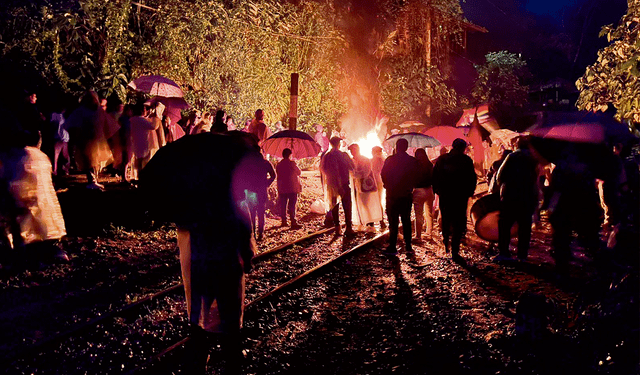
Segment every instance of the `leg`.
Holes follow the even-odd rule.
[[[346,228],[345,232],[353,232],[352,225],[352,208],[351,191],[349,187],[345,187],[343,193],[341,194],[341,198],[345,215],[345,220]]]
[[[394,200],[387,199],[386,206],[387,215],[389,224],[389,245],[388,250],[392,252],[396,252],[397,237],[398,233],[399,221],[399,214],[395,206],[397,204]]]
[[[65,143],[61,141],[56,141],[55,145],[54,146],[53,168],[53,175],[57,175],[57,171],[58,159],[60,154],[62,150],[62,145]]]
[[[518,247],[517,254],[518,258],[522,260],[526,260],[528,255],[528,251],[530,246],[531,234],[531,227],[532,225],[534,207],[533,209],[526,210],[521,216],[518,221]]]
[[[416,222],[415,235],[416,240],[421,241],[421,234],[424,223],[424,211],[426,199],[426,194],[422,194],[424,189],[415,189],[413,199],[413,205],[415,213]]]
[[[509,208],[512,204],[512,202],[501,202],[501,207],[499,219],[498,221],[499,237],[498,241],[499,255],[503,257],[510,257],[509,247],[511,240],[511,228],[515,221],[514,212]]]
[[[258,221],[258,238],[261,239],[264,230],[265,220],[266,200],[266,196],[264,197],[258,197],[257,213]]]
[[[287,225],[286,212],[286,206],[287,202],[288,194],[279,194],[279,206],[280,210],[281,222],[282,226],[286,226]]]
[[[403,226],[403,232],[406,252],[409,253],[413,252],[411,241],[412,232],[411,221],[411,211],[412,199],[409,197],[405,197],[399,202],[400,216]]]
[[[427,195],[425,203],[426,209],[426,233],[429,239],[432,233],[434,216],[434,195],[433,190],[431,187],[427,189]]]
[[[290,193],[288,199],[288,210],[292,226],[297,225],[296,214],[296,209],[298,194],[296,193]]]
[[[440,199],[439,205],[440,207],[440,215],[442,236],[443,240],[443,244],[445,248],[445,252],[449,254],[450,248],[449,243],[450,245],[451,228],[452,224],[451,217],[452,214],[450,204],[445,200]]]
[[[467,218],[466,214],[467,206],[467,199],[465,198],[454,203],[454,207],[455,211],[452,224],[452,239],[451,243],[452,247],[452,256],[458,256],[461,241],[465,234]]]

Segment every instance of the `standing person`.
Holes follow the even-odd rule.
[[[248,128],[248,132],[253,134],[258,138],[260,146],[271,134],[271,133],[268,127],[264,121],[264,112],[261,108],[255,111],[255,118],[251,122]]]
[[[384,188],[381,176],[381,172],[384,164],[385,159],[383,155],[383,151],[382,147],[378,146],[374,146],[372,149],[372,156],[371,165],[373,173],[375,178],[377,190],[377,199],[381,207],[383,207],[384,193]],[[380,221],[380,225],[381,229],[385,229],[386,225],[383,217]]]
[[[282,121],[277,121],[275,124],[275,133],[285,130],[284,125],[283,127]]]
[[[137,180],[139,173],[154,155],[159,148],[157,136],[157,127],[161,124],[157,122],[154,124],[151,120],[147,118],[147,108],[140,104],[136,104],[133,108],[133,116],[130,120],[130,143],[129,148],[133,157],[132,166],[132,179]]]
[[[500,213],[498,226],[499,230],[499,239],[498,244],[499,254],[495,259],[499,261],[510,259],[509,246],[511,238],[511,228],[514,223],[518,223],[518,247],[517,256],[519,260],[523,261],[527,258],[531,235],[532,218],[538,203],[539,194],[537,180],[538,175],[537,168],[537,162],[529,150],[529,143],[527,139],[521,137],[518,141],[517,150],[508,155],[496,175],[496,183],[499,187],[500,201]]]
[[[68,174],[70,166],[70,161],[68,148],[69,136],[68,132],[64,127],[65,119],[64,115],[66,110],[63,106],[59,111],[51,114],[51,124],[54,135],[54,143],[53,166],[53,174],[57,176],[58,174],[58,160],[61,153],[65,161],[62,168],[63,174]]]
[[[226,113],[222,110],[218,110],[216,113],[215,118],[210,131],[212,132],[219,133],[223,133],[227,131],[228,129],[225,120]]]
[[[157,141],[157,146],[156,150],[162,147],[166,144],[166,139],[162,122],[165,106],[162,102],[157,102],[152,110],[151,114],[150,114],[149,118],[155,130],[155,137]]]
[[[46,119],[37,106],[37,93],[31,91],[26,94],[19,120],[25,132],[28,145],[40,148],[42,141],[42,134],[44,127],[44,123]]]
[[[601,209],[594,175],[589,166],[579,160],[574,153],[567,150],[563,158],[558,161],[552,173],[550,189],[550,200],[548,205],[549,221],[553,229],[552,243],[553,247],[553,254],[558,272],[563,273],[567,272],[571,254],[570,246],[572,239],[572,231],[575,231],[586,249],[595,255],[600,248],[599,236]]]
[[[374,222],[382,221],[383,215],[382,207],[379,202],[376,182],[372,168],[371,161],[360,153],[359,145],[354,143],[348,147],[352,155],[355,168],[353,173],[354,195],[353,205],[354,215],[354,220],[356,225],[365,225],[373,226]]]
[[[431,238],[433,224],[434,214],[433,210],[434,196],[432,184],[433,176],[433,165],[427,156],[425,149],[420,148],[415,151],[415,157],[419,164],[418,180],[413,193],[413,202],[416,220],[415,238],[417,242],[422,242],[422,232],[425,222],[425,211],[426,213],[426,228],[427,238]]]
[[[119,133],[120,143],[122,145],[121,156],[122,161],[121,168],[121,172],[123,177],[126,182],[131,178],[128,174],[131,159],[130,138],[130,120],[133,115],[132,104],[126,104],[123,108],[122,113],[118,120],[120,127]]]
[[[472,160],[465,152],[467,144],[463,139],[457,138],[453,142],[451,151],[437,159],[433,173],[433,191],[438,195],[442,221],[442,229],[443,243],[447,254],[450,250],[454,261],[462,260],[459,254],[460,244],[466,229],[468,200],[474,193],[477,181],[477,177]]]
[[[345,153],[339,150],[340,144],[342,139],[338,137],[332,137],[330,143],[333,148],[323,156],[320,163],[320,169],[324,176],[326,182],[327,192],[327,197],[335,228],[335,232],[337,235],[341,234],[339,215],[338,197],[342,203],[345,219],[346,226],[345,235],[348,236],[355,234],[352,227],[352,212],[351,191],[349,183],[349,173],[355,169],[355,165],[349,156]]]
[[[227,115],[226,122],[227,130],[230,131],[236,130],[236,126],[235,124],[232,116]]]
[[[279,198],[282,226],[287,226],[287,210],[291,221],[291,229],[299,229],[301,226],[297,224],[295,217],[296,213],[296,206],[298,195],[302,189],[299,178],[301,171],[295,162],[289,159],[292,153],[290,148],[285,148],[282,153],[283,160],[279,162],[276,168],[278,196]]]
[[[416,185],[416,178],[419,168],[418,161],[414,158],[407,154],[408,142],[406,139],[400,139],[396,142],[395,149],[395,153],[386,159],[382,170],[381,175],[386,192],[386,210],[389,223],[389,245],[386,251],[387,254],[393,255],[398,252],[396,248],[399,224],[400,219],[402,221],[405,246],[405,250],[407,254],[413,254],[411,242],[412,231],[411,220],[411,210],[413,195],[413,190]]]
[[[80,107],[75,110],[70,116],[65,123],[65,127],[68,131],[70,135],[70,141],[75,145],[75,160],[78,168],[86,173],[88,181],[87,188],[101,190],[105,187],[98,182],[99,173],[105,166],[108,161],[112,159],[112,153],[107,141],[109,134],[113,134],[106,112],[101,108],[97,93],[93,91],[88,91],[82,98],[80,102]]]
[[[322,125],[317,123],[314,126],[316,130],[316,133],[314,138],[317,143],[321,146],[321,149],[323,153],[325,152],[329,149],[330,143],[325,131],[324,130]]]
[[[260,157],[255,160],[254,170],[258,177],[256,179],[251,191],[256,194],[255,199],[252,199],[254,203],[250,206],[251,218],[251,222],[253,230],[257,235],[257,240],[260,241],[263,239],[263,235],[265,220],[266,202],[268,198],[268,194],[267,189],[276,178],[276,174],[273,167],[269,161],[264,158],[260,151],[260,147],[255,145],[255,150]],[[255,224],[256,218],[257,217],[258,225],[257,232],[255,229]]]

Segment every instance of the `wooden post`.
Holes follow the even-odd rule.
[[[298,83],[299,73],[292,73],[291,76],[290,99],[289,127],[289,130],[296,130],[297,122],[297,117],[298,95]]]

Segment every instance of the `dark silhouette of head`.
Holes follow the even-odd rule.
[[[354,143],[347,147],[353,156],[360,155],[360,148],[358,144]]]
[[[429,161],[425,149],[422,148],[418,148],[415,152],[414,156],[419,162],[423,164],[427,164]]]
[[[257,109],[255,113],[255,118],[259,121],[263,120],[264,116],[264,113],[262,109]]]
[[[282,155],[284,159],[289,159],[292,153],[292,150],[288,148],[286,148],[282,151]]]
[[[330,139],[330,143],[333,148],[339,148],[340,143],[342,139],[339,137],[335,137],[335,136]]]
[[[408,148],[408,142],[406,139],[400,138],[396,143],[396,153],[399,153],[406,152]]]
[[[467,144],[464,140],[460,138],[457,138],[453,141],[452,146],[452,150],[453,150],[460,153],[464,153],[465,149],[467,148]]]

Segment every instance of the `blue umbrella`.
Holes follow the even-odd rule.
[[[262,145],[262,149],[264,153],[279,157],[282,157],[282,151],[286,148],[292,149],[292,159],[299,159],[318,156],[321,151],[321,146],[310,136],[305,132],[294,130],[284,130],[274,134],[264,141]]]

